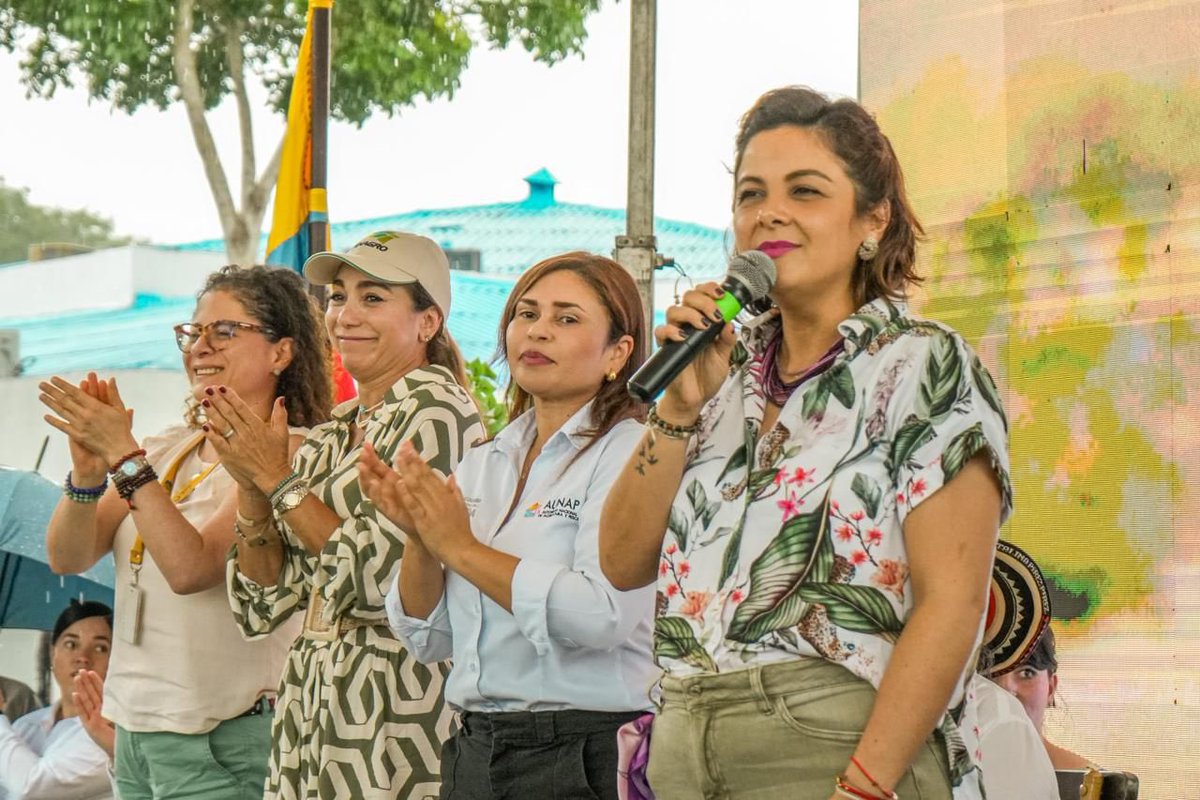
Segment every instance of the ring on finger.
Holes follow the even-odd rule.
[[[221,434],[224,439],[228,440],[232,438],[235,432],[235,431],[232,427]]]

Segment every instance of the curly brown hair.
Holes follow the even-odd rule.
[[[246,312],[270,331],[269,340],[274,342],[286,337],[293,339],[293,359],[280,375],[276,387],[276,396],[284,397],[290,425],[312,427],[329,419],[334,396],[331,375],[331,347],[324,327],[322,314],[315,301],[308,293],[306,281],[291,269],[262,266],[244,268],[228,265],[209,275],[196,300],[213,291],[228,291],[242,304]],[[193,426],[198,425],[198,407],[190,400],[185,419]]]
[[[920,283],[923,279],[915,272],[915,247],[925,232],[908,201],[901,167],[891,144],[869,112],[851,99],[833,100],[807,87],[789,86],[764,93],[741,118],[737,135],[734,174],[738,174],[743,155],[750,140],[759,133],[786,126],[796,126],[817,131],[830,149],[841,161],[855,189],[856,212],[860,217],[887,200],[890,206],[890,219],[880,241],[877,255],[870,261],[858,260],[853,278],[853,289],[856,302],[860,305],[880,297],[903,300],[910,285]]]
[[[593,438],[584,450],[602,437],[619,422],[628,418],[645,420],[646,405],[632,397],[626,389],[627,382],[646,359],[648,351],[648,337],[639,293],[632,278],[621,265],[609,258],[581,251],[574,251],[543,260],[522,273],[506,301],[499,326],[497,360],[507,360],[506,330],[516,315],[518,301],[543,277],[557,271],[568,271],[580,277],[595,293],[608,313],[609,327],[608,343],[612,344],[628,334],[635,342],[630,355],[614,380],[603,382],[594,398],[591,413],[591,429],[586,433]],[[514,419],[532,406],[532,397],[510,378],[507,391],[509,420]]]

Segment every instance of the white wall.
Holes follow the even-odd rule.
[[[227,263],[224,253],[178,251],[148,246],[131,245],[38,262],[24,262],[0,267],[0,317],[26,318],[84,311],[129,308],[136,294],[151,294],[169,297],[194,296],[208,274]]]

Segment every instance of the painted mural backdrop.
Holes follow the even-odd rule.
[[[1143,798],[1200,798],[1200,497],[1200,179],[1200,2],[865,0],[861,4],[861,95],[891,138],[904,165],[911,197],[927,229],[922,271],[929,277],[916,305],[923,313],[952,323],[975,345],[1001,385],[1010,416],[1017,513],[1001,535],[1029,550],[1053,580],[1062,700],[1047,722],[1051,737],[1105,765],[1140,773]]]

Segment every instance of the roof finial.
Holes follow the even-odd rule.
[[[558,182],[547,169],[543,168],[523,179],[529,184],[529,195],[521,205],[533,208],[544,208],[555,204],[554,187]]]

